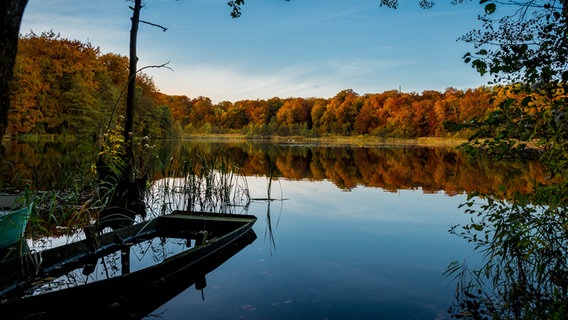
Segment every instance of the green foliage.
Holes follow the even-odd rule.
[[[568,306],[568,218],[566,189],[568,185],[568,124],[566,117],[568,70],[566,31],[568,27],[568,9],[565,1],[496,1],[480,0],[484,13],[480,18],[483,30],[472,30],[460,39],[475,45],[475,53],[466,53],[462,58],[482,75],[488,73],[493,76],[493,82],[503,84],[494,88],[493,107],[483,116],[456,126],[475,130],[468,143],[462,147],[471,154],[495,157],[538,157],[546,167],[549,177],[547,183],[537,185],[533,193],[523,195],[519,194],[506,202],[491,194],[471,194],[469,200],[463,206],[471,217],[470,224],[452,227],[450,232],[459,235],[474,245],[476,250],[483,254],[482,265],[471,268],[464,263],[452,262],[445,273],[457,280],[456,300],[450,311],[452,317],[462,319],[564,319]],[[478,205],[479,199],[485,199],[486,203]]]
[[[485,7],[484,9],[486,14],[489,15],[493,14],[496,10],[496,4],[494,3],[488,3]],[[479,2],[482,3],[486,1],[482,0]]]
[[[101,150],[99,153],[99,157],[107,168],[111,171],[114,176],[119,177],[125,169],[126,163],[124,162],[125,150],[125,143],[123,134],[122,121],[114,127],[109,129],[104,135],[104,139],[101,145]],[[124,119],[122,116],[118,119]]]
[[[462,58],[481,74],[489,73],[494,76],[495,83],[508,83],[512,81],[519,81],[529,85],[546,86],[551,83],[566,83],[568,79],[567,59],[568,45],[566,38],[567,17],[568,12],[564,2],[551,0],[537,1],[495,1],[479,0],[479,4],[483,6],[483,14],[479,16],[483,28],[472,30],[460,39],[474,45],[476,52],[467,54]]]
[[[127,163],[126,154],[126,144],[123,133],[124,117],[120,116],[116,125],[108,130],[104,135],[104,139],[101,143],[97,164],[99,172],[103,170],[102,178],[110,177],[116,181],[105,181],[113,184],[123,178],[123,175],[129,173],[135,178],[149,177],[153,172],[156,162],[157,153],[156,146],[151,143],[149,136],[138,137],[134,137],[133,159],[131,163]]]
[[[563,85],[549,85],[541,89],[529,89],[521,84],[499,87],[494,96],[496,108],[481,119],[467,125],[477,130],[464,148],[472,154],[482,154],[501,157],[538,157],[545,166],[549,177],[546,183],[538,184],[532,194],[519,194],[505,202],[490,194],[472,194],[469,201],[465,204],[466,212],[472,216],[470,224],[453,227],[450,231],[464,238],[475,245],[475,249],[483,254],[482,264],[471,269],[467,265],[453,262],[447,270],[447,275],[454,275],[458,281],[455,303],[450,311],[455,318],[480,319],[559,319],[564,317],[568,303],[568,251],[568,213],[566,205],[568,198],[565,191],[568,186],[568,149],[566,144],[568,133],[565,120],[566,108],[566,98]],[[477,195],[486,199],[486,204],[479,205],[473,200]]]
[[[564,314],[568,305],[568,235],[566,227],[568,223],[568,212],[565,206],[566,197],[558,186],[554,188],[539,187],[535,194],[530,196],[517,195],[510,203],[490,197],[486,198],[486,203],[479,205],[476,198],[478,194],[469,195],[469,201],[463,205],[471,216],[471,223],[461,226],[454,226],[449,232],[461,236],[474,245],[476,250],[483,254],[483,264],[472,269],[464,263],[454,262],[446,269],[446,276],[454,276],[457,281],[456,300],[450,311],[454,318],[475,319],[555,319]],[[563,200],[558,202],[550,200],[559,197]],[[539,204],[537,200],[547,202]]]

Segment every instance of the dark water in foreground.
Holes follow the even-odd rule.
[[[259,218],[253,227],[258,239],[206,276],[207,284],[202,293],[192,286],[154,311],[148,318],[179,319],[446,319],[455,293],[455,283],[441,275],[452,260],[459,260],[474,265],[479,258],[465,240],[447,233],[452,225],[469,222],[469,218],[458,206],[465,202],[468,192],[479,191],[527,191],[530,187],[530,181],[542,179],[543,173],[535,163],[471,161],[451,149],[433,148],[365,148],[279,145],[215,144],[193,142],[165,150],[161,158],[167,159],[173,155],[222,152],[241,168],[253,198],[266,198],[270,173],[274,175],[271,192],[278,201],[253,200],[246,212]],[[51,159],[59,157],[60,167],[82,167],[81,163],[66,164],[67,153],[58,154],[55,147],[42,146]],[[34,163],[41,168],[47,159]],[[22,159],[22,171],[29,167]]]
[[[270,217],[275,243],[271,243],[267,227],[267,203],[253,202],[249,211],[259,218],[254,228],[259,239],[207,276],[208,287],[204,290],[205,300],[201,300],[201,293],[190,289],[155,311],[169,319],[184,319],[188,317],[205,319],[444,319],[455,290],[450,280],[441,276],[445,268],[454,259],[466,259],[473,263],[476,258],[466,244],[447,232],[451,224],[465,222],[465,218],[457,208],[466,196],[447,196],[442,193],[425,194],[420,190],[404,190],[389,192],[376,188],[357,187],[348,192],[342,191],[328,181],[311,182],[282,180],[279,186],[287,200],[270,204]],[[267,182],[265,178],[248,178],[253,193],[262,194]]]

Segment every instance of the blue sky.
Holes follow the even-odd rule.
[[[488,80],[479,76],[471,67],[463,63],[461,57],[473,47],[456,39],[475,26],[482,7],[473,2],[452,6],[449,1],[439,2],[430,10],[419,9],[418,0],[402,0],[398,10],[380,7],[377,0],[247,0],[241,19],[230,18],[227,0],[146,0],[141,19],[168,27],[168,32],[146,25],[141,25],[138,41],[139,66],[156,65],[169,61],[173,71],[165,69],[147,69],[146,73],[152,76],[158,88],[164,93],[186,95],[190,97],[207,96],[215,102],[226,100],[260,99],[296,97],[331,97],[343,89],[352,89],[360,94],[381,92],[400,88],[405,92],[420,92],[424,90],[444,90],[448,87],[464,89],[485,85]],[[63,37],[92,43],[103,51],[127,55],[131,12],[128,1],[120,0],[80,1],[76,0],[29,0],[19,32],[25,34],[32,30],[36,33],[52,30]]]

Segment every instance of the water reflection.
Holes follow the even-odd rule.
[[[164,216],[97,236],[87,237],[83,240],[41,251],[25,251],[19,256],[0,260],[0,270],[3,276],[0,282],[0,313],[18,319],[74,319],[86,312],[88,318],[139,319],[144,318],[168,301],[191,286],[202,291],[206,286],[205,276],[257,239],[252,227],[257,218],[249,216],[236,216],[216,215],[198,216],[179,213],[174,215]]]
[[[332,181],[338,188],[348,191],[358,186],[375,187],[394,192],[398,190],[419,189],[426,193],[444,192],[449,195],[474,192],[493,194],[504,192],[509,195],[516,192],[527,193],[532,191],[536,183],[545,181],[546,175],[537,161],[496,161],[489,159],[470,159],[454,148],[398,147],[364,147],[272,144],[250,143],[226,143],[199,141],[175,142],[160,142],[160,151],[156,158],[155,179],[162,178],[162,171],[169,166],[180,167],[179,161],[184,161],[197,155],[222,155],[231,165],[240,169],[244,175],[281,177],[294,180],[306,179],[315,181],[324,180]],[[59,143],[13,143],[4,159],[2,171],[2,182],[13,182],[17,180],[33,181],[33,185],[42,190],[59,188],[70,180],[77,180],[91,172],[98,150],[95,144]]]
[[[287,200],[282,202],[283,210],[277,226],[273,226],[277,251],[271,251],[269,238],[255,242],[255,249],[248,251],[233,262],[235,266],[215,275],[216,279],[231,281],[234,286],[219,288],[214,295],[222,294],[217,305],[193,303],[189,306],[196,317],[207,318],[290,319],[297,318],[320,319],[329,318],[350,319],[447,319],[447,308],[455,291],[441,275],[451,258],[471,254],[460,241],[447,233],[449,223],[463,220],[456,210],[459,203],[466,198],[462,195],[451,197],[440,194],[425,194],[416,189],[393,193],[374,188],[357,187],[350,192],[343,192],[328,181],[301,181],[281,179],[282,189]],[[258,206],[253,203],[249,212],[259,218],[256,228],[259,235],[266,230],[268,219],[260,219],[267,213],[264,204]],[[265,194],[266,181],[264,177],[248,177],[252,196]],[[181,300],[190,299],[187,292]],[[272,202],[275,210],[278,203]],[[251,306],[243,311],[242,306]],[[272,220],[278,220],[275,213]]]
[[[271,319],[343,317],[444,319],[455,291],[440,275],[451,260],[467,258],[469,262],[478,260],[462,240],[447,233],[449,226],[457,224],[466,225],[471,222],[458,206],[466,201],[466,194],[475,191],[507,199],[517,192],[524,194],[532,193],[535,184],[545,180],[545,174],[536,162],[494,161],[486,159],[469,159],[456,150],[446,148],[338,147],[311,145],[281,145],[246,143],[216,143],[192,141],[183,143],[163,143],[157,158],[154,181],[161,181],[165,166],[179,166],[180,162],[198,155],[220,155],[247,177],[252,198],[274,198],[275,191],[268,187],[267,177],[274,177],[283,191],[282,202],[266,201],[252,202],[249,212],[258,217],[267,216],[255,227],[258,234],[266,233],[265,242],[257,241],[253,249],[231,259],[232,267],[213,274],[216,283],[227,283],[214,288],[216,303],[200,304],[197,299],[187,299],[192,293],[185,291],[164,306],[175,311],[170,319],[185,319],[182,311],[190,307],[195,318],[209,318],[213,315],[226,318],[256,318]],[[37,175],[50,166],[66,168],[66,176],[90,171],[91,158],[69,148],[58,151],[58,145],[48,144],[41,146],[16,146],[8,157],[20,176],[32,179],[38,188],[50,189],[54,181]],[[47,150],[60,156],[47,157],[42,164],[34,160],[42,157],[33,150]],[[550,235],[557,234],[564,223]]]
[[[71,186],[78,185],[87,178],[92,171],[92,167],[99,151],[96,144],[90,143],[63,142],[43,143],[21,143],[13,142],[6,144],[6,153],[0,164],[1,187],[11,186],[22,189],[28,185],[35,189],[44,190],[60,190]]]
[[[532,191],[536,182],[544,181],[545,174],[537,162],[509,161],[496,161],[488,159],[470,159],[457,150],[450,148],[400,147],[365,147],[302,145],[257,144],[249,143],[213,143],[192,141],[167,149],[170,156],[177,156],[181,159],[197,154],[212,154],[219,153],[227,156],[228,160],[247,175],[273,176],[296,180],[329,180],[342,190],[350,190],[358,186],[375,187],[394,192],[398,190],[420,189],[427,194],[442,191],[450,195],[476,191],[486,193],[498,193],[505,189],[508,195],[515,192],[527,193]]]

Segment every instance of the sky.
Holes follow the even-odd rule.
[[[227,0],[145,0],[140,19],[169,28],[166,32],[146,24],[141,24],[138,37],[138,68],[169,62],[170,69],[145,69],[161,92],[172,95],[185,95],[191,98],[202,96],[209,97],[213,102],[296,97],[332,97],[342,90],[351,89],[360,94],[379,93],[389,90],[420,93],[425,90],[443,91],[449,87],[460,89],[474,88],[487,84],[488,79],[480,76],[461,60],[466,52],[474,50],[473,46],[456,39],[478,25],[477,17],[483,8],[474,1],[452,6],[450,0],[438,1],[432,9],[426,10],[420,8],[417,0],[401,0],[397,10],[379,6],[379,0],[247,0],[240,18],[232,20]],[[29,0],[20,29],[20,34],[37,33],[52,30],[63,38],[90,43],[105,53],[111,52],[128,56],[131,2],[123,0]]]

